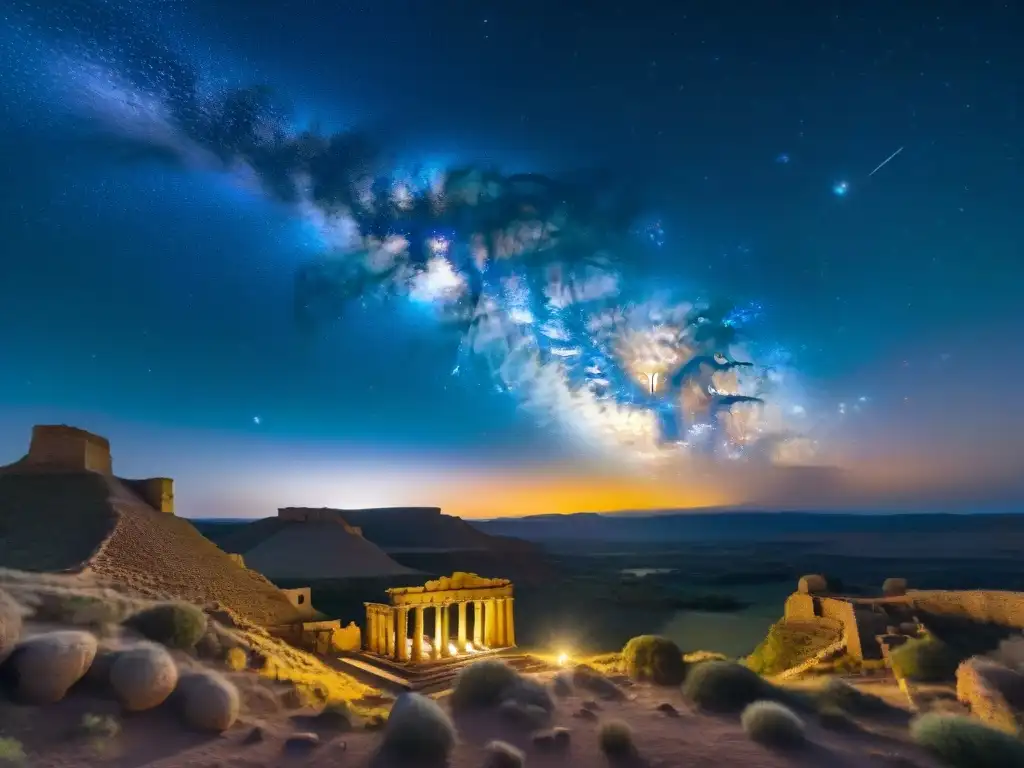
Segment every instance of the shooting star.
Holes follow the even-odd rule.
[[[872,176],[889,162],[901,152],[904,148],[902,146],[898,149],[888,157],[872,171],[869,175],[869,177]]]

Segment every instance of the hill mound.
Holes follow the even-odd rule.
[[[259,528],[264,537],[251,548],[244,550],[243,554],[246,564],[273,579],[286,580],[326,580],[350,578],[375,578],[417,574],[417,572],[396,562],[377,546],[344,526],[334,522],[298,522],[270,519],[252,524],[264,523]]]
[[[169,596],[204,604],[217,602],[250,620],[266,627],[300,620],[296,610],[280,590],[259,574],[240,566],[183,519],[152,509],[116,478],[92,472],[19,472],[16,465],[0,475],[0,566],[38,572],[91,572],[114,580],[143,596],[157,597]]]

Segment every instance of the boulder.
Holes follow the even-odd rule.
[[[220,733],[231,727],[237,720],[240,708],[240,697],[236,687],[224,677],[212,671],[200,671],[183,676],[179,682],[179,688],[181,695],[181,714],[186,724],[199,731]]]
[[[894,597],[906,595],[908,587],[907,580],[903,578],[889,578],[884,581],[882,587],[882,594],[886,597]]]
[[[0,589],[0,662],[6,659],[13,651],[20,639],[22,627],[22,611],[20,605],[6,592]]]
[[[1024,674],[996,662],[979,657],[974,657],[960,664],[956,673],[958,700],[968,706],[973,714],[991,727],[1016,734],[1024,727]]]
[[[97,653],[97,638],[89,632],[74,630],[62,630],[41,634],[25,639],[14,650],[7,663],[14,679],[17,698],[31,704],[49,704],[62,700],[69,689],[86,674]]]
[[[816,574],[810,574],[800,577],[798,584],[798,593],[807,595],[820,594],[828,592],[828,586],[827,581],[824,576]]]
[[[163,647],[153,644],[146,644],[123,651],[117,654],[110,668],[109,681],[114,692],[124,708],[129,711],[141,711],[155,708],[164,702],[174,690],[178,682],[178,671],[174,660]]]

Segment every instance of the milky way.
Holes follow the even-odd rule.
[[[316,232],[323,253],[296,274],[296,320],[311,330],[343,314],[348,302],[376,299],[412,302],[425,310],[419,316],[461,339],[451,375],[486,376],[536,418],[551,423],[585,447],[643,461],[673,461],[697,454],[719,459],[803,463],[814,454],[812,420],[785,350],[757,336],[761,306],[711,302],[662,285],[653,293],[637,273],[646,251],[674,247],[660,223],[651,224],[635,196],[607,180],[561,181],[533,174],[510,175],[488,168],[397,167],[371,138],[356,131],[329,135],[297,124],[266,87],[215,85],[216,67],[178,44],[157,21],[173,4],[140,3],[23,4],[14,13],[5,56],[19,63],[6,77],[7,92],[25,101],[45,102],[52,112],[85,121],[104,142],[113,161],[172,162],[184,170],[217,170],[252,192],[287,207]]]

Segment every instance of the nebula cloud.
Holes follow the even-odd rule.
[[[99,41],[88,33],[51,40],[44,54],[53,93],[71,113],[86,119],[125,160],[173,162],[186,169],[218,170],[252,192],[286,206],[317,233],[323,253],[295,274],[296,321],[311,329],[342,314],[348,302],[375,297],[414,302],[429,310],[431,321],[459,336],[459,350],[451,371],[456,376],[485,375],[537,419],[553,425],[585,447],[643,462],[676,461],[694,457],[803,464],[813,455],[814,442],[797,388],[797,376],[782,353],[755,337],[760,307],[712,303],[669,290],[644,294],[633,266],[643,248],[672,249],[660,224],[644,225],[638,200],[611,183],[569,183],[537,174],[508,174],[484,167],[436,168],[396,167],[369,136],[355,131],[331,134],[293,124],[290,114],[265,87],[213,88],[187,59],[122,21],[120,34]]]

